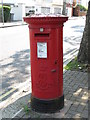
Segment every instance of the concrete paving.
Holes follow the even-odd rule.
[[[43,118],[47,117],[52,118],[88,118],[88,77],[87,73],[80,72],[76,71],[72,71],[68,70],[70,71],[66,71],[63,76],[64,84],[64,88],[65,104],[66,104],[64,108],[60,111],[56,113],[52,114],[42,114],[30,111],[29,114],[30,115],[26,115],[26,114],[22,117],[25,118],[25,116],[32,118],[38,118],[39,115],[39,118]]]
[[[29,114],[26,113],[24,107],[30,102],[31,88],[30,70],[31,69],[27,67],[30,66],[30,60],[29,60],[23,64],[23,62],[27,60],[27,58],[29,55],[29,50],[25,52],[25,56],[22,51],[20,54],[20,61],[16,61],[16,60],[15,57],[19,57],[19,53],[15,56],[14,56],[10,57],[7,69],[3,72],[7,72],[7,74],[9,79],[7,79],[6,78],[7,85],[14,83],[16,81],[17,83],[12,90],[10,87],[9,93],[11,90],[11,93],[17,91],[17,93],[8,97],[8,99],[5,99],[5,95],[4,97],[3,95],[4,99],[0,98],[4,101],[1,101],[0,106],[0,118],[1,116],[4,118],[16,118],[20,119],[25,118],[41,118],[45,117],[52,118],[88,118],[88,77],[87,73],[85,73],[77,71],[64,71],[63,79],[64,85],[63,87],[65,99],[65,107],[60,111],[54,114],[42,114],[34,112],[31,109],[29,105],[28,106],[30,109],[30,110]],[[75,57],[78,51],[78,49],[73,49],[68,56],[68,54],[64,56],[64,65],[65,65],[74,57]],[[3,60],[5,61],[0,61],[2,64],[3,62],[3,69],[6,68],[5,60],[7,64],[7,61],[8,59]],[[19,86],[20,84],[21,78],[24,82],[24,79],[27,79],[27,81],[22,83],[24,84],[20,86]],[[8,23],[6,26],[5,25],[1,27],[9,27],[7,26],[9,25],[11,27]],[[22,25],[22,23],[17,24],[15,25]],[[9,82],[9,80],[10,78],[12,81],[13,82]],[[16,68],[19,68],[18,71],[19,69],[18,73]],[[10,71],[9,71],[9,75],[7,70],[12,70]],[[23,76],[23,71],[25,74],[25,76]],[[71,41],[71,39],[72,37],[69,36]],[[23,55],[23,59],[21,56]],[[68,50],[67,53],[69,52]],[[15,61],[12,60],[14,60],[15,58]],[[25,69],[24,67],[25,64]],[[78,39],[80,39],[79,37]],[[71,42],[70,40],[69,42]],[[11,59],[11,63],[10,61]],[[65,52],[66,54],[66,51]],[[23,86],[25,87],[22,87]]]
[[[21,120],[23,118],[88,118],[88,74],[86,72],[72,71],[69,70],[67,71],[63,74],[63,81],[64,85],[63,86],[65,101],[65,105],[63,109],[53,114],[43,114],[32,111],[30,107],[30,104],[27,103],[30,103],[30,94],[31,94],[30,90],[30,86],[28,86],[27,90],[23,91],[21,89],[21,92],[19,95],[16,95],[16,100],[13,101],[12,104],[11,104],[3,109],[2,112],[2,116],[5,118],[16,118]],[[28,106],[29,110],[28,115],[25,109],[25,106]],[[9,116],[7,115],[8,111],[10,111]],[[22,97],[20,98],[18,100],[18,96],[20,97],[21,94]],[[14,112],[15,112],[17,113],[12,113],[14,108]],[[26,91],[28,92],[25,92]],[[22,95],[23,93],[23,96]],[[15,110],[16,109],[16,111]]]
[[[0,28],[12,27],[16,26],[25,25],[27,24],[23,21],[17,21],[15,22],[7,22],[3,24],[4,23],[0,23]]]

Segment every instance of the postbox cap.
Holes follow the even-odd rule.
[[[48,24],[53,23],[63,23],[67,21],[68,19],[68,17],[63,15],[57,14],[47,14],[49,15],[41,14],[34,14],[36,15],[32,15],[25,17],[24,16],[24,21],[28,23],[29,24],[34,24],[32,23],[36,24],[40,24],[44,23],[42,24],[47,23],[47,24],[50,23]]]

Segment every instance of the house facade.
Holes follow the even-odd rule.
[[[76,16],[85,16],[87,12],[88,11],[85,11],[81,10],[79,6],[76,6],[79,4],[85,7],[86,8],[88,8],[88,4],[89,0],[73,0],[73,15]]]
[[[72,17],[73,7],[73,1],[71,0],[66,0],[66,14],[68,17]]]
[[[89,0],[81,0],[81,4],[85,7],[88,8],[88,4]]]
[[[3,5],[4,4],[12,4],[11,7],[11,13],[10,11],[11,15],[11,20],[16,21],[21,20],[19,21],[23,20],[23,17],[27,15],[35,13],[33,14],[62,14],[64,1],[65,1],[66,7],[66,14],[64,14],[70,17],[72,16],[72,0],[11,0],[13,1],[9,0],[3,0]],[[1,1],[0,4],[2,1],[2,0],[0,0]]]

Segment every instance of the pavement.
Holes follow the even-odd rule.
[[[32,110],[30,106],[30,94],[31,96],[30,86],[28,86],[26,90],[24,88],[24,92],[21,88],[21,93],[17,94],[16,96],[17,96],[13,103],[9,105],[2,110],[2,116],[6,117],[4,118],[8,118],[8,117],[12,119],[15,118],[17,118],[17,120],[22,120],[22,118],[28,118],[26,119],[35,118],[88,118],[88,73],[84,72],[77,71],[73,71],[67,70],[69,71],[64,71],[63,78],[63,87],[64,97],[64,101],[65,103],[64,108],[59,111],[55,113],[49,114],[40,113],[33,111]],[[7,116],[7,111],[11,111],[9,113],[10,116],[12,115],[12,117]],[[16,108],[16,112],[14,113],[13,114],[13,110],[15,111]],[[21,94],[23,94],[24,95],[20,97]]]
[[[22,120],[23,118],[27,118],[27,120],[31,118],[65,118],[88,118],[88,84],[88,74],[87,72],[73,71],[67,70],[66,72],[64,69],[63,78],[63,83],[64,101],[65,103],[64,108],[59,111],[55,113],[49,114],[40,113],[33,111],[32,110],[30,106],[31,89],[31,78],[28,78],[27,82],[25,84],[23,89],[21,85],[19,88],[21,90],[12,96],[12,99],[9,99],[4,102],[4,101],[2,102],[1,107],[0,118],[8,118],[10,119],[17,118],[17,120]],[[23,23],[21,22],[16,22],[14,23],[8,23],[3,25],[2,26],[0,22],[0,27],[2,28],[6,27],[10,27],[19,25],[23,25]],[[6,103],[8,103],[7,106],[2,106]],[[27,88],[25,87],[27,84]],[[25,22],[24,24],[26,24]],[[18,79],[20,79],[19,77]]]
[[[87,73],[85,73],[77,71],[71,71],[69,70],[67,71],[63,74],[63,84],[64,82],[63,88],[64,94],[65,100],[64,98],[65,104],[65,105],[63,109],[55,113],[51,114],[43,114],[32,111],[30,106],[30,102],[28,102],[27,106],[28,106],[29,111],[25,110],[25,105],[22,110],[17,113],[19,114],[15,114],[17,115],[13,117],[16,118],[19,120],[21,120],[23,118],[28,118],[26,119],[31,118],[88,118],[88,77]],[[29,94],[26,99],[26,97],[25,95],[23,99],[24,100],[28,99],[29,100],[30,100],[30,94]]]
[[[13,22],[7,22],[3,24],[4,23],[0,23],[0,28],[12,27],[16,26],[25,25],[27,24],[23,21],[15,21]]]

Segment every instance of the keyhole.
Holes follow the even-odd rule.
[[[55,64],[57,64],[57,60],[56,59]]]

